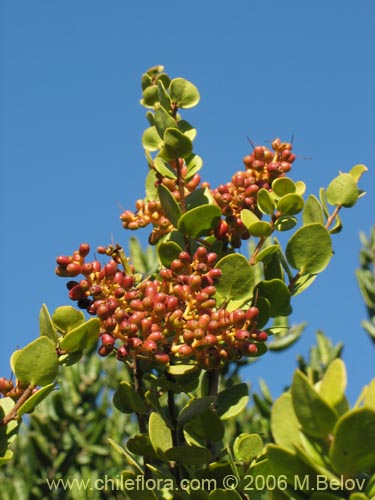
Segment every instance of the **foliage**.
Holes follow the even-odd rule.
[[[375,341],[375,226],[373,226],[368,240],[363,232],[360,236],[362,247],[360,255],[360,261],[361,267],[356,272],[357,280],[368,314],[368,320],[363,320],[362,325],[374,343]]]
[[[227,183],[214,188],[201,180],[202,159],[194,152],[195,129],[179,112],[197,105],[200,97],[196,86],[183,78],[171,79],[160,65],[147,71],[142,78],[142,101],[149,124],[142,137],[148,168],[144,198],[136,201],[136,211],[126,210],[120,216],[124,229],[135,230],[150,227],[149,243],[157,249],[144,252],[135,239],[130,242],[130,260],[119,243],[99,247],[90,261],[90,245],[84,242],[70,255],[58,255],[56,274],[67,279],[68,295],[79,307],[61,306],[51,316],[45,305],[40,312],[40,336],[10,357],[16,381],[1,378],[1,462],[12,459],[11,446],[24,414],[32,412],[53,391],[60,378],[62,386],[70,380],[73,389],[57,416],[57,426],[65,422],[68,445],[58,453],[58,473],[67,474],[67,451],[75,452],[76,441],[82,449],[75,467],[84,478],[93,473],[82,469],[86,459],[95,462],[97,454],[112,460],[112,451],[98,443],[97,423],[81,437],[79,423],[71,413],[74,392],[85,408],[84,389],[76,375],[99,338],[98,354],[112,363],[117,361],[121,376],[111,394],[113,408],[123,417],[122,433],[108,442],[118,454],[110,469],[121,460],[121,479],[128,482],[158,480],[162,486],[146,490],[140,487],[127,489],[129,499],[247,499],[249,480],[279,475],[276,485],[265,484],[275,495],[307,498],[304,490],[295,493],[290,475],[324,473],[330,480],[343,473],[347,478],[359,473],[374,474],[374,455],[359,430],[363,426],[370,437],[374,434],[373,382],[363,397],[363,407],[350,411],[344,396],[345,367],[337,357],[341,353],[320,336],[314,363],[295,374],[290,390],[273,404],[264,382],[261,396],[254,396],[255,406],[248,410],[249,388],[239,377],[240,367],[261,358],[269,348],[280,352],[299,338],[305,325],[289,326],[293,297],[305,290],[328,265],[333,255],[332,236],[342,229],[340,210],[354,206],[363,193],[356,185],[367,168],[358,164],[347,173],[340,173],[318,196],[305,196],[306,184],[288,177],[296,157],[291,144],[275,138],[270,147],[252,145],[254,150],[243,159],[244,169],[235,172]],[[100,412],[108,403],[106,391],[97,400],[98,386],[87,408]],[[33,417],[40,452],[49,442],[42,444],[44,427]],[[215,480],[213,487],[194,489],[192,481]],[[280,231],[286,235],[293,230],[283,247],[277,236]],[[239,253],[244,242],[249,241],[250,256]],[[349,426],[355,433],[355,442],[347,437]],[[90,422],[90,413],[83,415],[82,422]],[[370,478],[366,493],[373,492]]]

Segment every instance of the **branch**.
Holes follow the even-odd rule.
[[[4,417],[0,423],[0,427],[2,426],[6,426],[9,422],[13,420],[17,420],[18,416],[18,411],[31,395],[33,390],[36,386],[32,384],[30,384],[25,390],[20,397],[10,412],[6,415]]]

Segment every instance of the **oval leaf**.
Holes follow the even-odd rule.
[[[326,192],[327,202],[334,206],[341,205],[345,207],[351,207],[355,205],[359,196],[359,191],[355,180],[352,175],[348,174],[341,174],[334,179],[333,179],[327,188]]]
[[[273,317],[279,316],[288,315],[290,307],[290,292],[286,284],[282,280],[278,279],[274,279],[270,280],[266,280],[262,281],[258,284],[256,288],[258,291],[259,296],[265,297],[269,302],[271,307],[270,312],[270,316]]]
[[[158,256],[161,262],[165,267],[169,267],[172,261],[176,259],[182,250],[180,246],[176,243],[172,241],[162,242],[158,245],[157,250]]]
[[[193,419],[189,420],[185,426],[185,430],[194,437],[207,441],[218,441],[222,439],[224,435],[225,430],[224,426],[217,413],[210,409],[194,417]]]
[[[216,295],[220,304],[225,301],[240,300],[244,300],[252,296],[255,279],[250,264],[244,256],[239,254],[230,254],[219,260],[215,267],[221,269],[222,274],[217,283],[216,284]]]
[[[299,195],[294,193],[290,193],[282,197],[278,202],[276,207],[279,212],[285,215],[293,215],[298,214],[302,210],[304,206],[304,202],[303,198]]]
[[[57,308],[54,312],[52,316],[52,320],[57,330],[63,334],[63,335],[74,329],[84,323],[85,317],[82,311],[78,310],[71,306],[62,306]]]
[[[67,353],[81,351],[88,348],[92,347],[97,342],[99,334],[100,326],[100,320],[97,318],[91,318],[83,324],[66,334],[60,343],[60,348],[67,352]]]
[[[19,351],[14,363],[14,371],[18,380],[23,383],[28,383],[33,385],[46,386],[52,383],[56,378],[58,370],[58,360],[54,344],[49,338],[44,336],[38,338]]]
[[[183,407],[178,415],[177,419],[177,423],[183,427],[186,423],[197,415],[204,412],[210,408],[212,404],[216,401],[216,396],[206,396],[208,397],[196,398],[189,400],[187,404]]]
[[[337,420],[337,414],[334,409],[323,400],[309,382],[307,378],[301,371],[297,370],[294,375],[291,390],[293,406],[296,415],[302,427],[304,433],[310,436],[325,439],[332,431]]]
[[[167,128],[164,134],[164,144],[161,148],[160,155],[164,160],[169,161],[174,160],[180,158],[186,158],[192,153],[193,149],[193,145],[191,140],[184,134],[175,128]]]
[[[251,434],[243,433],[238,436],[235,440],[233,446],[233,451],[235,459],[242,462],[250,463],[263,452],[263,443],[261,437],[257,434]]]
[[[263,188],[258,191],[257,196],[257,205],[261,212],[265,214],[269,214],[269,215],[273,214],[275,207],[275,203],[274,201],[270,195],[269,191]]]
[[[52,383],[40,388],[36,393],[35,393],[27,399],[25,403],[21,406],[17,412],[18,416],[21,416],[26,413],[31,413],[39,403],[45,399],[52,391],[55,387],[56,383]]]
[[[217,412],[221,419],[222,420],[226,420],[235,416],[242,412],[246,407],[249,401],[249,391],[248,387],[246,383],[241,383],[233,386],[219,393],[217,399]]]
[[[273,193],[279,197],[283,197],[288,194],[297,192],[296,191],[296,186],[295,184],[290,178],[286,177],[281,177],[283,178],[278,178],[273,181],[272,186]]]
[[[161,458],[167,461],[164,456],[164,452],[173,447],[172,435],[170,429],[167,425],[162,417],[156,412],[152,412],[149,419],[149,434],[151,443],[156,454]]]
[[[133,385],[126,381],[122,381],[118,386],[113,396],[113,402],[118,410],[124,413],[132,413],[134,412],[142,415],[146,414],[147,410],[146,406],[141,396],[137,392]]]
[[[189,108],[193,107],[198,103],[200,99],[200,95],[198,90],[196,86],[187,80],[180,78],[176,78],[171,81],[169,88],[170,95],[172,100],[178,107],[183,108]]]
[[[292,398],[290,393],[283,393],[274,403],[271,414],[271,431],[276,444],[280,445],[294,453],[296,445],[300,444],[299,429],[300,431],[301,426],[295,414],[293,407]]]
[[[210,452],[207,448],[196,446],[177,446],[172,448],[171,448],[165,452],[166,458],[170,461],[182,463],[189,465],[202,465],[208,462],[213,458]]]
[[[168,162],[157,156],[153,162],[155,170],[164,177],[166,177],[172,179],[176,179],[177,177],[175,170],[172,167]]]
[[[324,226],[324,214],[323,209],[320,202],[314,195],[311,195],[307,198],[302,214],[303,225],[314,223],[318,223]]]
[[[340,418],[334,430],[334,437],[329,453],[332,465],[337,473],[352,475],[368,470],[373,470],[375,467],[375,411],[367,407],[351,410]]]
[[[163,140],[160,137],[155,126],[151,126],[145,130],[142,136],[142,142],[143,148],[147,151],[153,151],[157,150],[161,148],[163,144]]]
[[[286,248],[286,256],[289,263],[295,269],[299,270],[300,274],[309,273],[314,274],[323,271],[327,266],[332,256],[332,245],[330,235],[323,225],[314,223],[304,226],[296,231],[289,241]]]
[[[349,173],[353,178],[356,182],[358,182],[363,174],[364,173],[368,171],[368,169],[365,165],[361,164],[357,164],[351,169]]]
[[[292,229],[297,224],[297,220],[294,216],[288,215],[280,215],[276,220],[274,224],[275,229],[279,231],[286,231]]]
[[[319,386],[319,394],[331,407],[338,407],[345,397],[345,393],[347,382],[346,370],[344,362],[340,359],[336,357],[329,365]]]
[[[158,196],[161,204],[166,216],[171,222],[177,228],[177,223],[180,218],[182,214],[181,210],[179,205],[167,187],[162,184],[160,184],[157,189]]]
[[[154,121],[155,127],[160,138],[162,139],[164,138],[164,134],[167,128],[177,128],[177,123],[175,119],[161,106],[156,110],[154,117]]]
[[[39,317],[40,335],[48,337],[53,343],[56,343],[58,339],[53,322],[47,307],[44,303],[40,311]]]
[[[217,225],[221,217],[221,211],[219,207],[214,205],[203,205],[192,209],[182,215],[177,224],[178,229],[189,236],[193,238],[210,234]]]

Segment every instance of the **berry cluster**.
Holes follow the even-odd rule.
[[[10,379],[4,377],[0,377],[0,394],[4,397],[10,397],[15,400],[18,400],[25,390],[27,388],[28,384],[25,385],[18,381],[15,383]],[[32,394],[36,393],[38,390],[37,386],[33,388]]]
[[[149,240],[150,244],[154,245],[165,235],[169,233],[173,230],[173,226],[169,220],[165,215],[159,200],[152,200],[146,201],[139,199],[136,203],[136,211],[125,210],[120,217],[125,229],[134,230],[145,227],[150,224],[153,224],[153,229],[150,235]],[[162,175],[156,172],[156,178],[155,187],[162,184],[168,188],[177,202],[181,202],[181,194],[177,180],[177,176],[184,180],[182,188],[185,196],[189,195],[192,192],[199,186],[201,179],[200,174],[195,174],[185,182],[185,179],[188,173],[186,164],[183,159],[179,159],[177,166],[175,161],[170,162],[170,168],[176,172],[176,179],[173,179]]]
[[[279,138],[272,142],[272,151],[264,146],[256,146],[251,154],[244,157],[245,171],[239,171],[233,175],[231,182],[220,186],[212,191],[214,199],[222,211],[225,220],[221,220],[215,230],[215,236],[219,239],[229,242],[233,248],[239,248],[242,241],[251,237],[243,224],[240,216],[243,209],[251,210],[260,218],[262,214],[257,207],[257,192],[263,188],[271,191],[272,182],[278,177],[282,177],[291,170],[291,165],[295,159],[291,143],[282,143]]]
[[[78,306],[97,316],[101,321],[99,354],[105,356],[114,352],[119,360],[125,361],[137,358],[164,365],[184,359],[198,364],[201,368],[208,369],[219,366],[228,361],[237,360],[244,356],[256,355],[258,350],[257,343],[267,340],[267,333],[257,329],[258,308],[253,306],[246,310],[239,309],[229,312],[223,307],[218,309],[215,297],[216,291],[215,283],[221,277],[221,269],[214,267],[218,256],[201,245],[192,256],[183,250],[168,268],[162,268],[153,280],[148,279],[137,284],[133,276],[120,269],[118,259],[111,247],[99,247],[98,252],[113,256],[103,267],[98,260],[84,262],[89,250],[88,244],[83,244],[72,256],[58,256],[56,273],[60,276],[75,277],[82,273],[84,277],[81,281],[70,280],[67,284],[70,299],[78,302]]]

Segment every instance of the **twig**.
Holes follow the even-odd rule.
[[[10,421],[15,420],[18,418],[18,411],[21,407],[27,400],[32,394],[32,392],[36,385],[30,384],[25,390],[18,400],[15,405],[8,414],[4,416],[4,417],[0,423],[0,426],[6,426]]]

